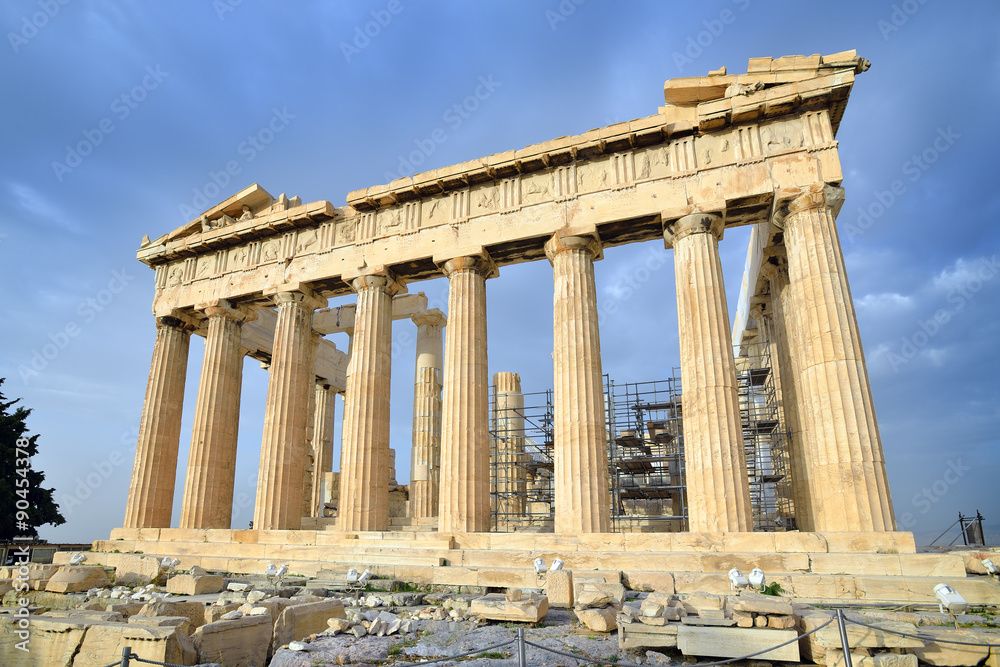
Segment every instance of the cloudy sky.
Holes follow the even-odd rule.
[[[858,78],[839,133],[847,201],[838,220],[868,361],[897,517],[925,543],[964,513],[984,512],[995,542],[1000,540],[1000,370],[995,343],[1000,337],[1000,189],[996,184],[1000,95],[1000,7],[994,2],[861,1],[836,3],[743,0],[688,3],[569,0],[441,2],[406,0],[342,2],[11,0],[0,7],[3,147],[0,159],[0,285],[0,374],[5,394],[34,409],[28,425],[42,437],[35,465],[45,471],[68,522],[41,535],[53,541],[91,541],[121,525],[154,336],[152,271],[134,259],[143,234],[156,238],[254,181],[272,193],[343,204],[347,193],[416,169],[431,169],[657,112],[666,78],[702,75],[725,64],[731,74],[745,71],[749,57],[839,52],[853,47],[873,65]],[[663,379],[678,362],[673,263],[660,243],[611,248],[597,267],[600,307],[619,306],[601,328],[605,371],[619,382]],[[551,386],[551,267],[538,262],[506,268],[488,284],[489,371],[519,371],[526,392]],[[244,378],[234,527],[251,520],[267,375],[248,358]],[[400,482],[407,480],[414,361],[411,343],[397,346],[393,371],[392,444],[396,448]],[[191,347],[174,516],[177,521],[203,346],[197,337]],[[729,231],[721,248],[731,312],[736,302],[749,232]],[[409,286],[443,305],[446,285],[441,279]],[[637,290],[627,287],[645,260],[661,266]],[[481,95],[468,114],[453,110],[478,89]],[[331,337],[344,350],[347,336]],[[233,162],[235,177],[220,174]]]

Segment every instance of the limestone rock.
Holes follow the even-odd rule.
[[[486,619],[526,622],[537,622],[548,613],[548,599],[544,596],[532,595],[517,602],[507,602],[503,594],[491,594],[473,600],[470,606],[470,612]]]
[[[608,607],[614,600],[613,595],[604,591],[589,589],[584,589],[577,597],[574,605],[577,609],[600,608]]]
[[[167,592],[179,595],[195,595],[215,593],[222,591],[224,583],[223,575],[193,574],[178,574],[167,580]]]
[[[576,614],[579,621],[591,630],[597,632],[611,632],[617,629],[616,616],[614,609],[606,607],[602,608],[593,608],[578,610]]]
[[[70,667],[86,632],[86,624],[73,622],[69,619],[46,618],[42,615],[31,620],[30,653],[16,648],[16,643],[22,640],[15,634],[18,629],[18,619],[12,615],[0,616],[0,663],[6,667],[35,667],[46,666]]]
[[[160,562],[157,558],[150,556],[130,554],[124,554],[119,556],[115,572],[115,585],[133,586],[138,585],[144,585],[156,582],[160,574],[161,569]]]
[[[764,595],[748,591],[742,591],[739,596],[730,596],[728,599],[729,609],[735,611],[750,612],[771,615],[791,615],[793,612],[791,604],[788,600],[779,597]]]
[[[246,599],[248,603],[254,604],[266,598],[268,596],[264,591],[255,590],[248,593]]]
[[[157,616],[153,617],[138,615],[134,615],[127,620],[128,624],[150,627],[177,627],[179,631],[186,635],[190,634],[191,625],[189,619],[185,616]]]
[[[227,665],[265,665],[272,636],[272,624],[270,616],[246,616],[237,620],[212,622],[202,626],[195,631],[192,637],[198,656],[198,660],[203,663],[216,662]]]
[[[682,602],[684,609],[690,614],[696,614],[702,616],[709,617],[712,612],[722,611],[723,597],[709,593],[695,592],[688,595]],[[707,615],[703,612],[709,612]]]
[[[238,592],[245,592],[250,590],[253,588],[252,584],[243,582],[230,582],[227,586],[227,591]]]
[[[310,635],[324,631],[328,626],[328,618],[346,618],[343,605],[339,599],[326,599],[321,601],[289,606],[282,611],[275,621],[273,633],[273,647],[277,648],[291,641],[301,639]]]
[[[194,648],[189,638],[175,626],[145,627],[127,624],[93,624],[87,628],[79,653],[73,663],[76,667],[102,666],[108,664],[108,656],[116,656],[120,658],[125,646],[131,646],[134,652],[143,659],[179,664],[190,664],[195,658]]]
[[[923,663],[936,666],[959,667],[976,665],[988,656],[990,648],[986,647],[944,643],[933,641],[910,650]],[[921,634],[939,639],[988,644],[1000,644],[1000,631],[990,631],[974,628],[920,627]],[[883,626],[884,622],[879,622],[878,625]]]
[[[345,618],[338,618],[334,617],[327,620],[327,625],[332,634],[337,634],[341,632],[346,632],[351,626],[351,622]]]
[[[737,621],[737,626],[743,628],[748,628],[753,627],[754,623],[753,613],[748,612],[734,611],[732,614],[732,618]]]
[[[238,609],[232,611],[222,615],[219,620],[225,621],[232,620],[236,620],[241,618],[244,616],[243,612]]]
[[[795,626],[795,620],[793,616],[768,615],[767,618],[767,627],[777,629],[787,629]]]
[[[549,571],[546,576],[546,581],[545,590],[549,602],[549,606],[555,608],[568,608],[572,607],[574,601],[573,596],[573,575],[571,570],[565,570]]]
[[[96,565],[61,566],[47,581],[44,588],[46,592],[62,593],[83,592],[95,587],[103,587],[112,585],[103,567]]]
[[[672,661],[670,657],[655,651],[646,651],[645,655],[648,664],[658,667],[668,665],[672,663]]]

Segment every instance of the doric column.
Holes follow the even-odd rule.
[[[416,518],[422,518],[438,516],[438,491],[440,460],[441,434],[443,331],[447,319],[440,310],[434,309],[411,317],[417,329],[410,487],[410,503],[411,515]]]
[[[685,216],[667,225],[664,238],[674,251],[681,369],[684,448],[690,531],[695,531],[751,532],[753,525],[729,317],[718,245],[723,233],[723,221],[719,215],[699,213]]]
[[[808,491],[809,485],[809,472],[804,445],[803,410],[808,409],[803,403],[804,397],[798,386],[795,360],[790,353],[796,339],[796,320],[787,316],[786,308],[790,295],[786,260],[782,257],[775,258],[775,262],[762,265],[762,273],[769,283],[769,295],[764,309],[763,322],[770,346],[772,363],[784,431],[788,441],[786,445],[791,477],[791,490],[796,526],[800,530],[813,531],[811,503]]]
[[[229,301],[219,300],[204,308],[208,323],[200,382],[192,432],[192,437],[179,528],[203,529],[208,528],[227,529],[231,526],[244,350],[241,344],[243,323],[254,316],[249,311],[234,307]]]
[[[125,528],[170,528],[179,442],[191,327],[175,317],[157,317],[156,322],[157,331],[145,398],[124,522]]]
[[[568,534],[610,531],[610,499],[608,485],[607,440],[594,261],[602,257],[601,246],[595,237],[555,235],[545,244],[545,251],[553,267],[554,291],[554,351],[553,355],[554,401],[554,532]]]
[[[519,524],[524,515],[527,491],[524,444],[524,399],[518,374],[510,372],[499,372],[493,375],[494,399],[492,408],[493,430],[495,437],[495,446],[491,452],[494,459],[490,464],[496,469],[492,478],[496,501],[497,527],[507,530],[510,524]]]
[[[389,443],[391,348],[391,297],[403,288],[388,272],[355,277],[350,285],[358,295],[354,333],[350,346],[342,440],[338,518],[340,529],[344,531],[383,531],[388,529],[388,455]]]
[[[490,530],[488,398],[486,295],[486,279],[497,274],[496,265],[483,253],[451,259],[444,263],[443,270],[449,281],[449,307],[446,334],[443,391],[441,457],[439,510],[439,531],[444,532],[485,532]]]
[[[333,439],[335,415],[336,392],[329,384],[317,383],[315,387],[315,410],[313,432],[313,445],[315,452],[312,486],[312,500],[313,516],[320,517],[324,516],[323,511],[326,500],[325,481],[326,473],[332,472]]]
[[[814,531],[893,531],[895,524],[883,455],[858,326],[834,217],[843,201],[843,189],[821,185],[795,192],[783,222],[793,314],[800,324],[797,340],[791,342],[797,362],[798,387],[805,394],[808,413],[804,421]]]
[[[326,306],[326,300],[318,296],[304,284],[292,283],[265,290],[264,295],[273,297],[277,307],[277,317],[267,393],[254,521],[254,528],[260,530],[293,530],[301,527],[303,501],[303,469],[306,461],[308,405],[315,381],[314,371],[315,349],[312,327],[313,310]]]

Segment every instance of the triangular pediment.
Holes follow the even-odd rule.
[[[259,184],[254,183],[228,198],[205,211],[197,218],[166,235],[166,240],[171,241],[183,238],[204,231],[234,223],[247,215],[253,217],[268,212],[276,200],[263,188]]]

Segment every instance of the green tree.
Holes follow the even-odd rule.
[[[30,458],[38,452],[38,435],[26,436],[27,427],[25,422],[32,410],[22,406],[14,407],[21,399],[8,400],[0,391],[0,541],[10,541],[16,536],[37,536],[37,527],[46,524],[61,525],[66,522],[53,498],[54,489],[46,489],[41,486],[45,478],[44,473],[32,469]],[[28,508],[24,509],[24,501],[19,511],[17,502],[27,500]],[[0,377],[0,389],[5,379]]]

